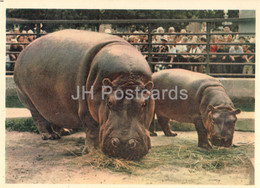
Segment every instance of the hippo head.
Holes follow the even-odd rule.
[[[230,147],[232,144],[234,131],[235,129],[235,124],[237,119],[236,114],[239,114],[241,111],[238,109],[229,109],[214,107],[210,104],[208,107],[209,112],[208,115],[207,128],[209,132],[209,135],[211,143],[216,146]]]
[[[135,83],[128,80],[127,84],[117,83],[115,81],[111,82],[107,77],[103,81],[103,86],[111,91],[106,91],[107,94],[104,97],[99,112],[100,122],[99,142],[103,152],[109,156],[123,158],[130,160],[138,159],[147,154],[151,146],[148,129],[152,119],[154,108],[154,102],[150,97],[153,84],[150,80],[146,84],[140,83]],[[135,88],[139,88],[137,93]],[[131,91],[133,95],[130,95]]]

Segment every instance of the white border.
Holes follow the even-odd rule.
[[[181,9],[247,9],[256,10],[256,36],[258,37],[256,41],[256,64],[260,60],[258,56],[259,52],[259,39],[258,35],[259,31],[259,16],[260,0],[217,0],[213,1],[205,0],[156,0],[107,0],[58,0],[54,1],[48,0],[4,0],[4,2],[0,2],[0,36],[1,43],[0,48],[0,61],[1,59],[0,72],[1,75],[0,80],[0,95],[1,99],[0,108],[0,119],[1,123],[0,134],[0,157],[1,161],[0,176],[1,185],[5,187],[19,187],[23,186],[30,187],[39,187],[39,184],[33,185],[22,185],[16,184],[14,185],[4,184],[5,178],[4,176],[5,172],[5,132],[5,100],[4,102],[5,94],[5,63],[4,65],[5,59],[5,12],[6,8],[25,8],[46,9],[44,8],[53,9],[176,9],[174,10]],[[260,91],[258,87],[259,79],[259,67],[257,64],[256,69],[256,112],[255,110],[256,118],[255,134],[256,140],[256,151],[255,162],[256,172],[255,177],[260,177],[259,168],[260,163],[259,158],[260,158],[259,151],[259,121],[258,114],[260,114],[259,108],[260,104],[258,98],[260,94]],[[158,185],[88,185],[92,187],[133,187],[131,186],[145,187],[149,186],[154,187],[158,187]],[[86,187],[86,185],[60,185],[45,185],[49,187]],[[190,185],[161,185],[159,186],[172,187],[191,187]],[[214,186],[202,185],[198,186],[192,185],[192,187],[219,187],[219,186]],[[259,179],[255,178],[255,184],[259,186]],[[239,187],[237,186],[220,186],[222,187]],[[241,187],[250,187],[248,186],[238,186]]]

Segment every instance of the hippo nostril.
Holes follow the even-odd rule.
[[[118,138],[112,138],[111,141],[112,146],[116,148],[119,146],[120,142]]]
[[[136,147],[137,141],[133,139],[130,139],[128,143],[130,149],[132,149]]]

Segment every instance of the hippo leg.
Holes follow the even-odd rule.
[[[36,124],[38,130],[41,135],[41,136],[43,140],[52,139],[50,140],[59,139],[60,137],[60,135],[56,133],[53,129],[54,126],[56,126],[52,124],[43,118],[39,112],[36,109],[29,98],[25,95],[18,89],[17,92],[19,98],[22,103],[26,106],[27,106],[30,111],[35,124]]]
[[[52,126],[53,131],[60,135],[61,136],[65,136],[70,135],[75,131],[73,129],[69,129],[63,128],[56,126]]]
[[[208,138],[208,134],[206,128],[205,128],[201,119],[199,119],[194,122],[197,132],[198,136],[198,147],[204,148],[207,149],[212,149],[211,145],[209,143]]]
[[[177,133],[172,132],[170,128],[169,120],[170,119],[165,117],[159,116],[157,115],[159,125],[160,125],[163,131],[166,136],[177,136]]]
[[[32,117],[36,125],[38,130],[40,133],[43,140],[51,139],[50,140],[60,139],[61,137],[54,129],[55,125],[52,124],[46,120],[36,111],[34,111],[30,110],[32,115]]]
[[[154,116],[153,119],[151,123],[149,128],[150,134],[150,136],[157,136],[157,133],[155,131],[155,125]]]
[[[82,151],[82,154],[86,154],[91,152],[97,149],[97,148],[99,144],[99,124],[92,118],[90,114],[89,114],[84,117],[88,119],[84,121],[88,123],[85,126],[85,135],[86,133],[85,145]]]

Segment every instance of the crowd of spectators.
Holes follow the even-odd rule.
[[[17,59],[19,55],[19,53],[29,45],[29,43],[30,43],[35,40],[35,31],[34,31],[30,29],[28,31],[24,30],[20,31],[19,28],[15,28],[13,31],[7,32],[6,41],[8,43],[6,46],[6,52],[8,52],[6,56],[6,70],[9,71],[13,71],[14,69],[14,63]],[[43,34],[47,33],[45,31],[41,30],[41,33]]]
[[[163,27],[159,27],[152,31],[155,35],[152,35],[152,50],[155,54],[152,55],[152,62],[156,62],[158,63],[155,67],[155,71],[170,68],[181,68],[204,73],[206,68],[205,65],[199,64],[206,61],[206,35],[188,35],[194,32],[187,32],[184,28],[178,32],[184,35],[174,35],[175,31],[174,27],[169,27],[166,31]],[[244,53],[255,53],[255,38],[252,36],[241,36],[233,34],[229,27],[225,26],[223,31],[218,32],[227,34],[218,34],[210,36],[210,53],[214,53],[214,55],[210,55],[210,62],[215,63],[210,66],[210,73],[229,73],[252,74],[254,73],[254,69],[251,63],[255,63],[255,55],[250,54],[248,55],[241,55]],[[124,39],[131,43],[133,43],[136,48],[142,52],[148,52],[148,45],[142,45],[141,43],[148,43],[148,35],[139,35],[143,33],[147,34],[149,32],[147,31],[134,31],[133,34],[140,34],[138,35],[123,36]],[[226,65],[222,63],[245,63],[245,65],[235,65],[230,64]],[[241,43],[254,43],[250,45],[246,44],[244,45]],[[148,56],[144,55],[147,60],[148,60]],[[226,55],[225,53],[231,53],[230,55]],[[173,34],[171,36],[167,33]],[[190,55],[186,53],[193,53]],[[181,65],[176,63],[183,63]],[[168,62],[168,65],[164,64]],[[140,43],[140,45],[136,44]],[[167,54],[172,53],[174,54]]]
[[[152,62],[156,62],[155,71],[157,71],[169,68],[181,68],[203,73],[206,68],[204,62],[206,62],[206,35],[188,35],[194,32],[188,32],[184,29],[181,29],[177,35],[174,27],[169,27],[167,31],[162,27],[152,30],[152,51],[153,53],[151,57]],[[233,34],[228,27],[225,27],[223,31],[219,31],[226,34],[221,34],[211,35],[210,40],[210,53],[215,54],[210,56],[210,62],[215,63],[210,66],[210,73],[229,73],[252,74],[254,73],[254,66],[247,63],[255,63],[255,55],[251,55],[255,50],[255,38],[252,36],[241,36]],[[11,53],[6,55],[6,61],[16,61],[19,54],[11,52],[20,52],[31,42],[35,39],[35,31],[31,30],[26,31],[26,30],[19,31],[19,29],[15,29],[11,33],[14,35],[7,35],[7,43],[11,43],[11,45],[7,45],[7,51]],[[147,51],[148,53],[148,34],[147,36],[148,30],[144,29],[145,30],[133,31],[131,35],[119,35],[121,36],[144,54],[145,58],[148,60]],[[13,70],[13,63],[6,63],[6,70]],[[106,28],[105,33],[111,34],[116,32]],[[241,65],[232,65],[232,63],[245,63]],[[244,44],[242,43],[254,43],[250,45]],[[230,55],[224,54],[226,53],[230,53]],[[226,65],[223,63],[231,63]],[[244,53],[248,53],[249,55],[243,54]],[[46,33],[43,30],[42,33]],[[20,44],[25,43],[27,44]]]

